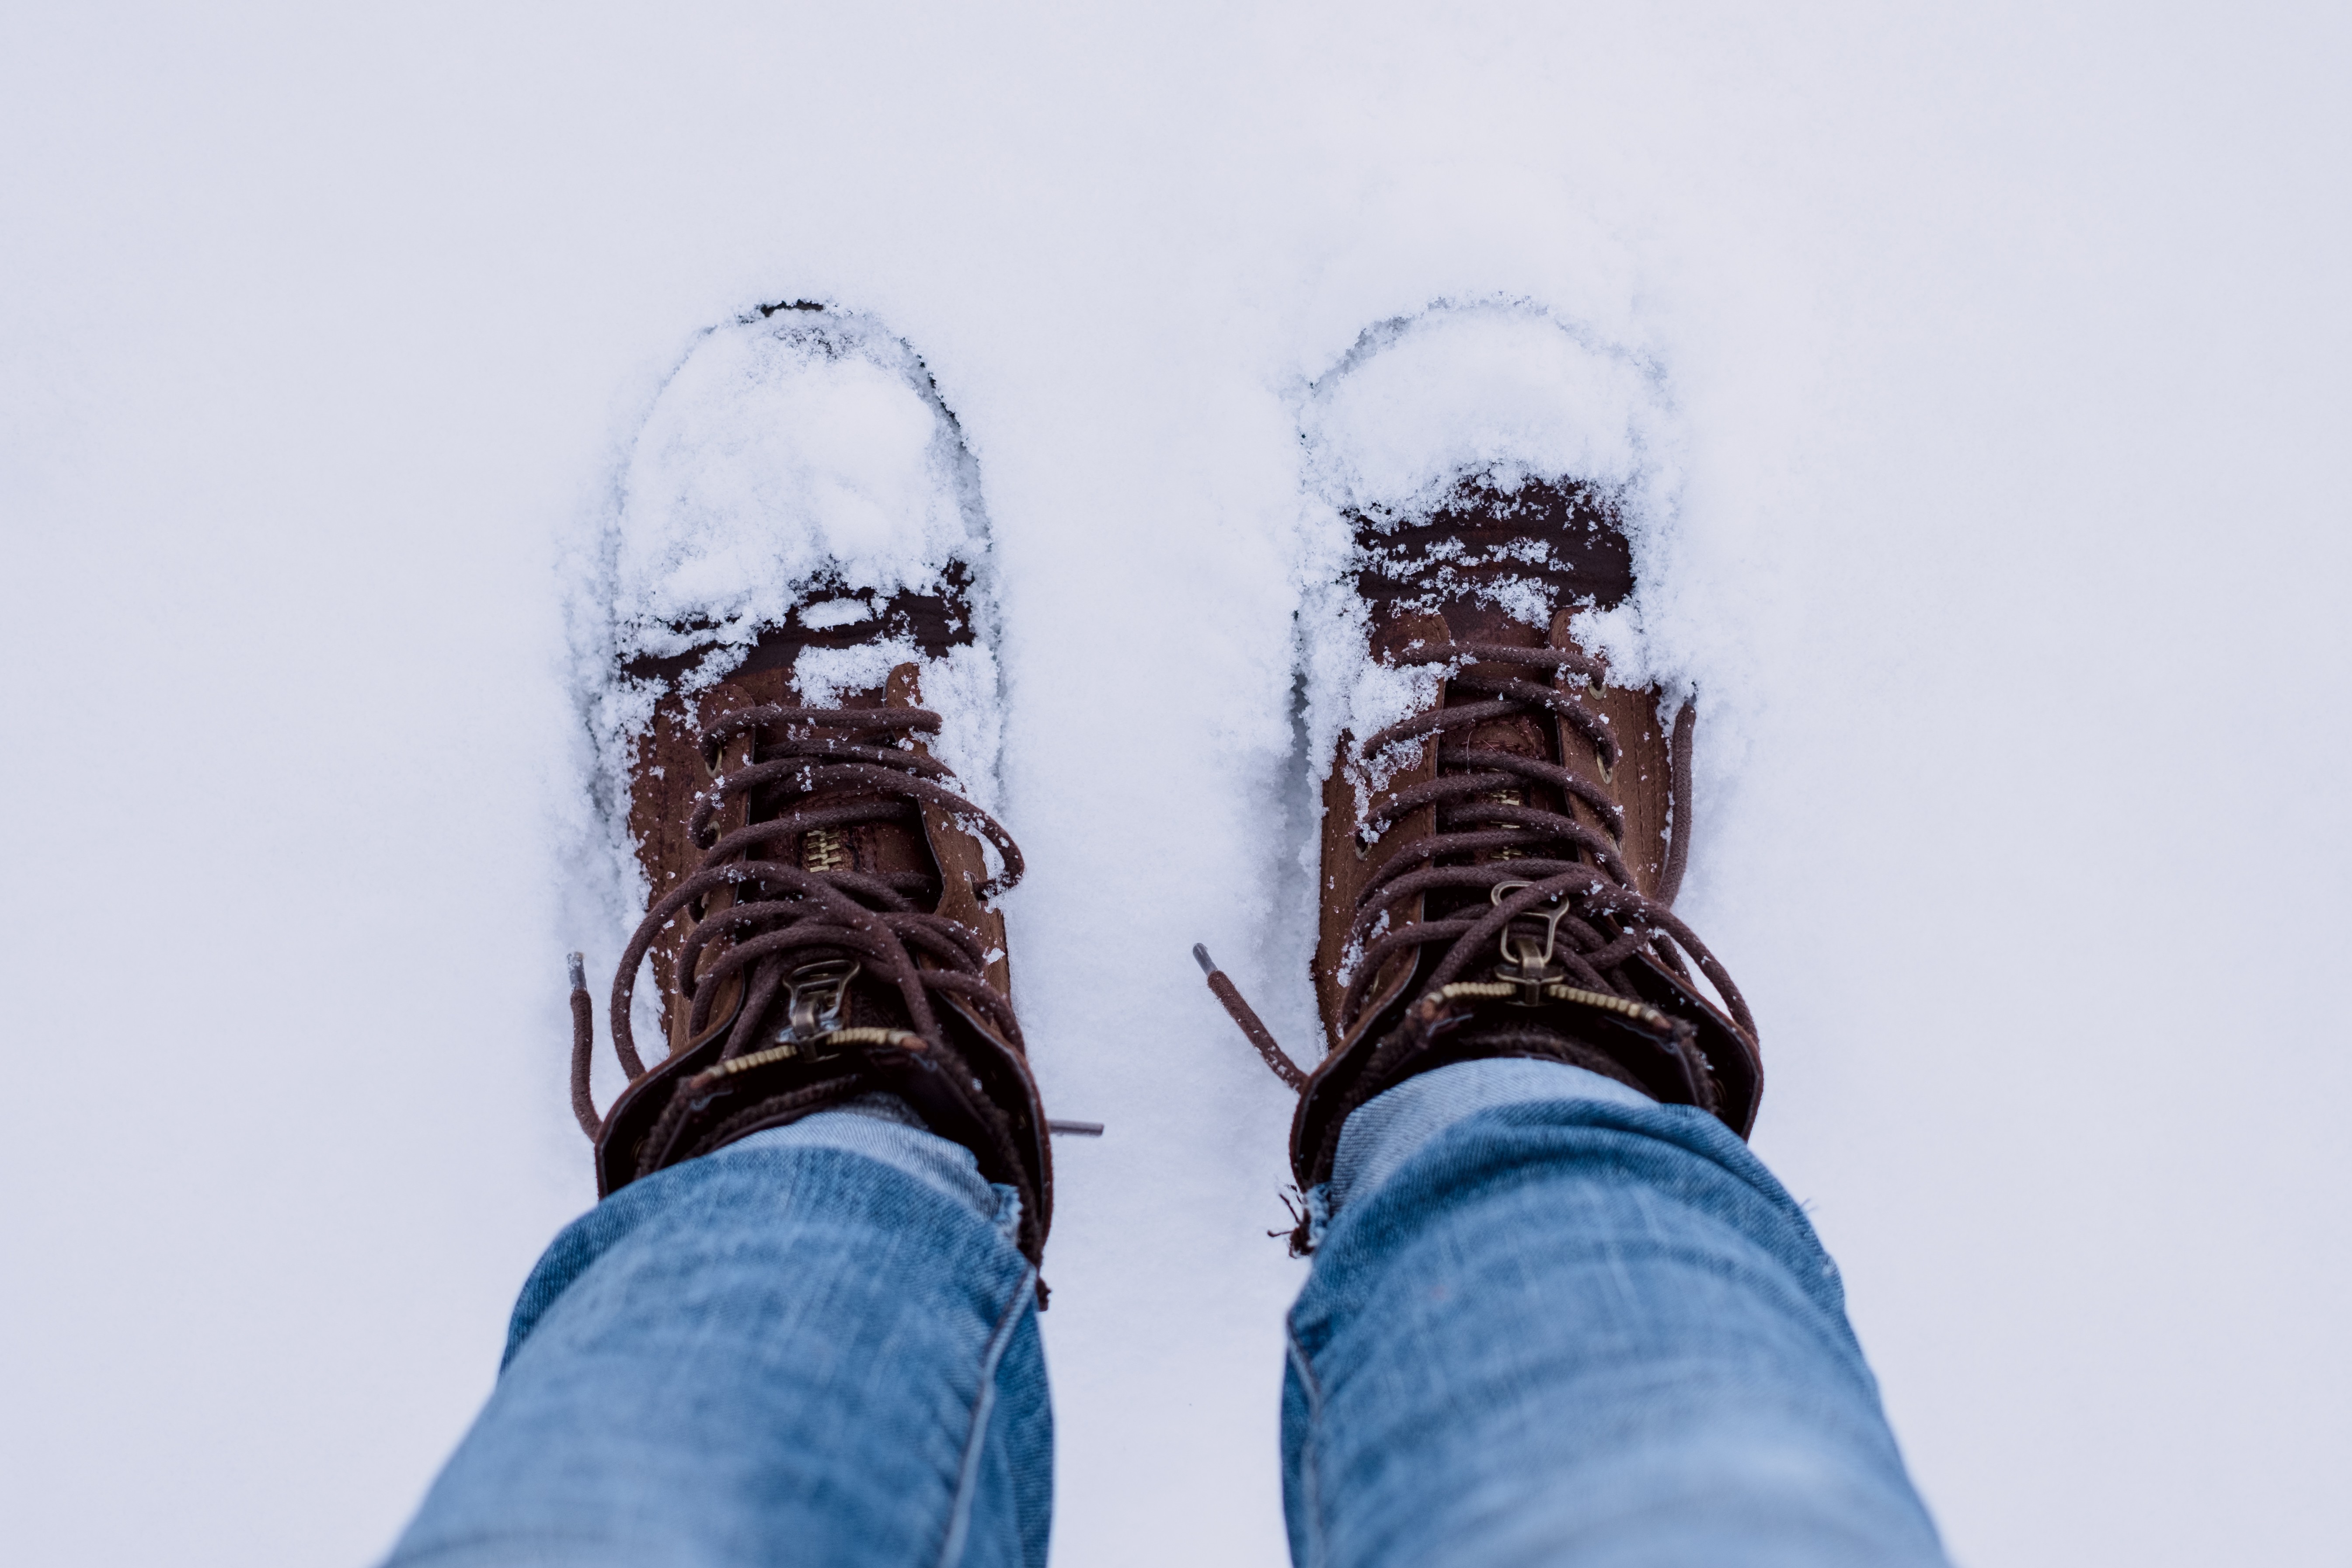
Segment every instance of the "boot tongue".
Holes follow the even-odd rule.
[[[866,823],[813,830],[787,846],[779,846],[778,858],[794,860],[802,869],[812,872],[852,872],[874,877],[914,871],[934,878],[938,873],[919,820]],[[852,787],[817,792],[794,802],[795,810],[816,810],[874,799],[876,792]],[[827,706],[844,709],[877,709],[888,706],[887,688],[877,687],[842,693]],[[870,747],[887,743],[872,733],[819,728],[812,731],[819,738]]]
[[[1467,750],[1496,751],[1538,762],[1555,762],[1545,724],[1531,715],[1522,712],[1497,717],[1449,734],[1443,752],[1459,752]],[[1447,616],[1456,640],[1528,647],[1542,647],[1542,638],[1531,628],[1492,608],[1459,607]],[[1496,804],[1558,810],[1555,791],[1517,779],[1488,796]],[[1501,679],[1542,679],[1540,673],[1501,662],[1471,665],[1465,672]],[[1519,858],[1519,851],[1504,847],[1475,851],[1473,864]],[[1466,690],[1448,693],[1448,704],[1488,700],[1486,693]],[[1441,765],[1453,765],[1453,759],[1441,753]]]
[[[938,874],[919,821],[885,820],[824,826],[770,845],[763,856],[813,873],[853,874],[887,879],[893,873],[918,872],[935,880]],[[908,1020],[891,987],[861,971],[845,984],[833,981],[828,970],[856,956],[847,951],[816,947],[796,953],[783,978],[788,988],[795,983],[812,984],[818,994],[837,995],[836,1026],[905,1027]],[[822,704],[809,701],[794,683],[781,695],[791,705],[846,710],[879,709],[890,706],[887,686],[829,693]],[[852,785],[792,797],[789,811],[812,812],[873,802],[881,793]],[[893,743],[887,735],[868,731],[812,726],[806,733],[815,740],[885,750]],[[790,1027],[789,998],[780,994],[770,1008],[767,1028]]]

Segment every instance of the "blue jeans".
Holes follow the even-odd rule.
[[[1942,1564],[1937,1536],[1907,1479],[1845,1315],[1837,1274],[1797,1206],[1744,1145],[1711,1119],[1555,1063],[1461,1064],[1406,1081],[1349,1120],[1331,1183],[1309,1194],[1316,1263],[1292,1314],[1282,1422],[1285,1492],[1293,1556],[1301,1568],[1534,1564]],[[981,1180],[971,1157],[880,1097],[751,1138],[626,1187],[561,1234],[523,1289],[495,1393],[394,1552],[399,1568],[804,1563],[1042,1568],[1051,1506],[1052,1426],[1030,1268],[1013,1245],[1014,1196]]]

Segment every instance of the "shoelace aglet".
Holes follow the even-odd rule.
[[[1075,1121],[1047,1120],[1046,1128],[1050,1134],[1088,1137],[1101,1137],[1105,1129],[1104,1123]]]
[[[591,1089],[593,1031],[592,998],[586,987],[583,953],[576,952],[567,954],[567,971],[571,984],[569,1002],[573,1028],[571,1095],[576,1120],[592,1142],[598,1136],[601,1121],[595,1110]]]
[[[1297,1090],[1307,1083],[1307,1075],[1294,1063],[1244,999],[1230,978],[1218,969],[1202,943],[1194,943],[1192,954],[1203,972],[1210,988],[1270,1068],[1287,1086]]]

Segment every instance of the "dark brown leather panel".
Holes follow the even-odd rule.
[[[1427,834],[1434,827],[1434,807],[1407,814],[1394,827],[1367,846],[1359,807],[1361,775],[1350,766],[1352,736],[1344,736],[1324,788],[1322,922],[1314,975],[1329,1049],[1339,1044],[1333,1029],[1348,968],[1349,925],[1362,890],[1401,848]],[[1411,645],[1449,641],[1448,627],[1441,616],[1404,614],[1391,618],[1375,632],[1375,647],[1384,658]],[[1438,765],[1438,746],[1431,742],[1418,763],[1398,770],[1386,783],[1391,789],[1435,778]],[[1382,977],[1379,992],[1391,1002],[1410,980],[1413,966],[1408,960]],[[1417,900],[1402,915],[1407,922],[1419,917]]]

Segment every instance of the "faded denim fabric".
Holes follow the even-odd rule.
[[[1612,1081],[1565,1065],[1509,1060],[1465,1063],[1409,1079],[1353,1115],[1344,1130],[1331,1183],[1309,1194],[1318,1244],[1309,1281],[1292,1311],[1283,1426],[1286,1500],[1294,1561],[1303,1568],[1706,1565],[1942,1565],[1941,1546],[1906,1473],[1844,1310],[1839,1276],[1797,1205],[1738,1139],[1702,1111],[1660,1105]]]
[[[1292,1552],[1301,1568],[1944,1563],[1934,1531],[1907,1479],[1846,1319],[1836,1273],[1794,1203],[1738,1141],[1711,1119],[1557,1063],[1468,1063],[1412,1079],[1355,1113],[1344,1131],[1332,1183],[1307,1194],[1320,1246],[1292,1321],[1281,1450]],[[922,1130],[898,1102],[876,1096],[634,1183],[563,1231],[524,1287],[498,1388],[394,1552],[395,1568],[834,1564],[870,1568],[1042,1568],[1051,1505],[1052,1430],[1030,1268],[1013,1243],[1016,1199],[982,1181],[969,1152]]]
[[[517,1305],[497,1389],[394,1552],[397,1568],[502,1568],[510,1564],[704,1568],[773,1563],[872,1563],[1043,1568],[1051,1506],[1052,1429],[1031,1267],[1013,1244],[1018,1198],[982,1180],[971,1155],[877,1100],[822,1113],[632,1183],[563,1231],[534,1269]]]

